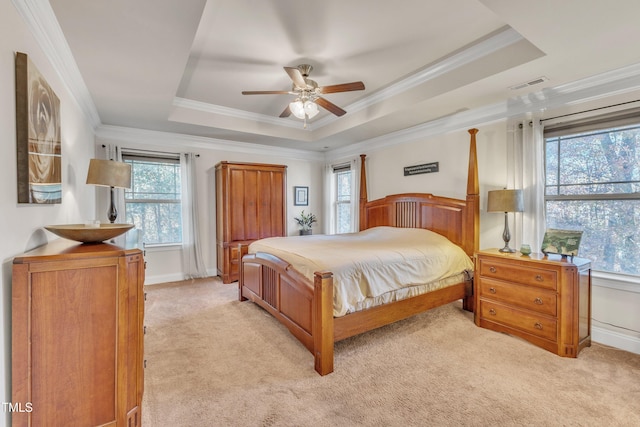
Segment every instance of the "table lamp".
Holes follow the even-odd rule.
[[[513,190],[502,189],[504,190],[499,190],[489,191],[488,193],[487,212],[504,212],[505,224],[503,234],[503,239],[506,245],[501,249],[499,249],[500,252],[507,253],[512,253],[516,252],[515,249],[511,249],[509,246],[509,242],[511,238],[508,225],[508,212],[522,212],[524,208],[523,194],[521,189]]]
[[[105,186],[110,187],[110,206],[107,212],[108,219],[111,223],[115,222],[118,213],[114,201],[114,188],[125,188],[129,189],[131,186],[131,165],[127,163],[110,160],[90,159],[90,162],[87,176],[86,183],[101,186]]]

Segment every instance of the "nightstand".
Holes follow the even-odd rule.
[[[591,306],[591,279],[590,260],[574,257],[563,258],[558,255],[533,253],[529,256],[524,256],[518,252],[510,254],[500,252],[496,249],[477,251],[474,281],[475,297],[476,304],[474,318],[477,326],[520,337],[542,348],[564,357],[576,357],[582,348],[590,346],[591,342],[590,330]]]

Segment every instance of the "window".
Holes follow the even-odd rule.
[[[349,164],[333,166],[334,180],[335,185],[334,189],[335,199],[334,198],[335,233],[339,234],[344,233],[348,233],[352,231],[352,208],[351,201],[352,179],[352,172]]]
[[[640,275],[640,152],[640,125],[635,125],[584,131],[577,128],[560,130],[545,129],[545,199],[547,228],[583,230],[583,236],[578,255],[591,259],[593,270]]]
[[[136,228],[142,230],[142,241],[147,245],[176,244],[182,242],[181,191],[181,182],[180,163],[178,157],[159,157],[123,154],[123,161],[132,165],[132,181],[130,190],[125,190],[125,214],[127,222],[135,224]]]

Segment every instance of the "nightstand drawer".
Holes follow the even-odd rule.
[[[557,320],[543,316],[539,316],[534,313],[505,306],[487,301],[480,301],[480,315],[486,320],[503,324],[510,327],[515,328],[548,340],[553,341],[557,341]]]
[[[512,284],[481,277],[479,281],[479,297],[490,299],[541,313],[553,316],[557,316],[557,297],[556,292],[542,288]]]
[[[498,279],[522,284],[542,287],[557,290],[557,275],[555,271],[536,268],[529,266],[522,266],[514,264],[509,264],[496,262],[492,259],[479,259],[479,270],[481,276],[490,277]]]

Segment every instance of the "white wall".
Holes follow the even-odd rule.
[[[460,130],[412,142],[380,149],[367,153],[367,187],[369,200],[373,200],[389,194],[417,192],[462,199],[466,198],[466,190],[470,136],[467,129]],[[506,123],[495,123],[478,127],[479,131],[477,135],[478,174],[480,185],[480,248],[503,246],[502,235],[504,224],[504,216],[486,212],[486,191],[503,188],[506,183],[506,167],[505,163],[506,143]],[[439,162],[439,172],[408,176],[403,175],[404,167],[432,162]]]
[[[56,237],[43,229],[44,225],[82,222],[84,218],[92,217],[95,201],[95,190],[84,183],[89,159],[93,157],[94,139],[93,129],[83,115],[44,53],[10,2],[3,0],[0,4],[0,99],[0,176],[0,210],[2,217],[0,224],[0,259],[2,259],[0,319],[0,340],[2,347],[0,354],[0,402],[10,402],[11,306],[11,273],[13,257]],[[61,101],[62,165],[63,195],[61,205],[30,205],[17,203],[16,137],[15,110],[15,63],[14,56],[16,51],[26,53],[48,82]],[[9,425],[9,414],[0,410],[0,425]]]

